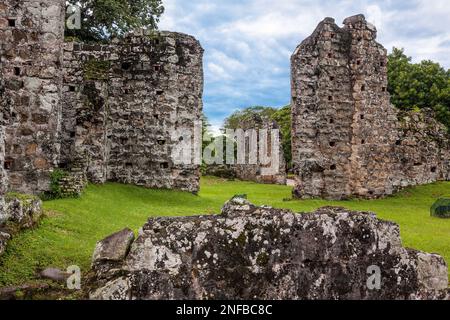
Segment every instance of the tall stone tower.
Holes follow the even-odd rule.
[[[58,161],[59,149],[58,138],[61,113],[60,94],[62,79],[61,69],[63,53],[62,49],[63,41],[65,0],[5,0],[0,3],[0,73],[3,77],[4,85],[0,92],[2,101],[8,106],[10,119],[5,133],[6,149],[6,157],[3,167],[8,172],[10,188],[22,192],[38,193],[48,188],[49,174]]]
[[[387,51],[375,41],[377,32],[374,26],[366,22],[362,14],[345,19],[343,28],[338,27],[333,18],[327,18],[319,24],[314,33],[297,48],[291,59],[292,69],[293,149],[293,162],[298,174],[294,195],[301,198],[320,197],[335,199],[343,199],[353,196],[370,198],[392,193],[393,186],[390,175],[393,169],[393,160],[385,155],[392,153],[398,137],[396,112],[390,104],[390,97],[387,91]]]

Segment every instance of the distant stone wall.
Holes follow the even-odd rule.
[[[243,299],[306,300],[385,299],[389,300],[418,299],[445,299],[448,285],[448,270],[445,261],[439,256],[402,248],[399,227],[394,223],[378,220],[374,214],[363,212],[352,212],[342,208],[323,208],[311,214],[297,214],[290,211],[265,207],[257,207],[241,198],[235,198],[225,205],[220,216],[211,216],[168,218],[152,218],[146,223],[135,241],[132,230],[124,230],[105,239],[97,244],[93,257],[93,277],[91,281],[91,299],[144,299],[154,300],[161,299],[235,300]],[[372,276],[379,271],[379,287]]]
[[[395,189],[408,186],[420,185],[437,181],[450,180],[450,138],[444,125],[437,121],[433,111],[431,110],[424,110],[420,112],[399,112],[398,117],[398,127],[399,137],[392,152],[389,157],[393,159],[395,164],[394,171],[392,175],[392,183]]]
[[[10,105],[10,122],[6,129],[6,156],[4,167],[8,171],[10,187],[15,190],[23,192],[40,192],[47,189],[49,174],[54,166],[58,164],[59,148],[58,140],[59,128],[59,120],[61,116],[60,90],[62,81],[60,69],[62,63],[63,25],[63,19],[65,11],[65,0],[4,0],[0,5],[0,29],[1,57],[0,68],[4,83],[4,88],[1,93],[3,99],[8,101]]]
[[[197,192],[199,188],[199,165],[176,165],[172,159],[172,148],[184,138],[173,133],[184,129],[191,133],[193,140],[194,124],[201,118],[202,104],[203,78],[202,59],[203,50],[197,40],[190,36],[178,33],[164,32],[147,32],[140,31],[110,45],[95,45],[72,43],[65,43],[64,75],[64,91],[62,155],[63,165],[70,167],[71,160],[77,157],[86,158],[86,169],[89,180],[100,183],[110,180],[150,187],[177,189],[193,192]]]
[[[414,132],[404,126],[405,122],[398,119],[402,117],[390,103],[390,96],[387,90],[387,51],[375,41],[377,32],[374,26],[366,22],[364,16],[360,15],[345,19],[343,28],[339,28],[331,17],[321,22],[312,35],[297,48],[291,59],[292,69],[293,160],[294,167],[298,175],[294,195],[301,198],[320,197],[334,199],[343,199],[351,197],[375,198],[391,194],[402,187],[446,179],[449,173],[448,158],[448,139],[443,128],[436,122],[430,123],[429,119],[421,124],[417,124],[417,128],[425,127],[421,130]],[[440,142],[433,143],[433,133],[427,129],[430,125],[435,127]]]
[[[271,130],[279,130],[278,124],[273,120],[261,115],[255,115],[253,118],[242,121],[238,124],[238,128],[247,131],[252,129],[256,130],[258,146],[257,151],[257,160],[256,164],[251,164],[250,157],[250,138],[248,135],[245,140],[246,164],[240,164],[232,165],[231,167],[235,172],[237,178],[242,180],[253,181],[260,183],[277,184],[285,185],[287,180],[286,163],[282,147],[282,139],[281,132],[279,135],[279,147],[278,154],[279,164],[277,168],[274,167],[274,172],[269,174],[264,173],[264,168],[270,168],[273,164],[266,165],[262,164],[260,154],[259,154],[261,146],[259,136],[260,138],[260,130],[267,130],[268,137],[267,146],[268,156],[272,157],[272,147]]]

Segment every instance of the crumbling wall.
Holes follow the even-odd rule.
[[[255,206],[241,198],[234,198],[225,205],[220,216],[211,216],[168,218],[152,218],[145,224],[136,240],[131,230],[124,230],[101,241],[97,244],[93,257],[92,299],[245,299],[293,300],[300,299],[330,299],[334,300],[351,299],[437,299],[445,297],[448,284],[448,267],[440,256],[402,248],[398,225],[394,223],[378,220],[373,213],[361,212],[352,212],[342,208],[323,208],[311,214],[296,214],[291,211]],[[372,277],[378,273],[379,284]]]
[[[374,26],[366,22],[364,16],[358,15],[345,19],[343,28],[339,28],[331,17],[321,22],[312,35],[297,48],[291,59],[292,68],[293,160],[294,168],[298,174],[294,195],[301,198],[318,197],[334,199],[342,199],[353,197],[375,198],[391,194],[402,187],[432,182],[448,176],[448,162],[445,158],[445,148],[427,144],[432,139],[429,130],[424,130],[420,136],[416,133],[411,136],[411,131],[404,127],[397,110],[390,103],[390,96],[387,90],[387,51],[375,41],[377,32]],[[448,138],[441,127],[437,125],[441,142],[436,145],[448,145]],[[428,127],[429,122],[417,126]]]
[[[450,180],[450,139],[446,127],[441,123],[437,121],[433,111],[430,109],[414,112],[399,112],[398,117],[399,118],[398,125],[399,136],[393,151],[388,157],[394,159],[394,173],[391,178],[395,189],[407,186],[411,186],[435,182],[435,181]]]
[[[196,193],[199,188],[199,165],[173,163],[172,150],[181,140],[190,138],[174,134],[182,130],[188,130],[193,143],[194,123],[200,119],[202,107],[203,78],[202,59],[203,50],[197,40],[190,36],[178,33],[145,31],[141,30],[109,45],[95,45],[72,43],[67,43],[65,47],[64,74],[63,147],[64,151],[62,157],[64,165],[70,167],[73,158],[84,159],[84,166],[89,180],[100,183],[109,180],[155,188],[179,189]]]
[[[10,105],[10,122],[6,129],[6,156],[4,167],[8,173],[10,187],[14,190],[23,192],[36,193],[46,190],[48,186],[49,174],[58,161],[59,154],[58,133],[61,114],[60,91],[62,79],[61,74],[63,34],[64,25],[63,21],[65,4],[64,0],[4,0],[0,5],[0,27],[1,59],[0,66],[5,86],[2,95],[2,100],[7,100]]]
[[[253,118],[244,120],[239,123],[237,127],[248,133],[246,134],[245,141],[245,164],[237,164],[230,166],[235,172],[237,178],[242,180],[253,181],[260,183],[277,184],[285,185],[287,177],[286,170],[286,163],[283,152],[282,145],[282,138],[281,133],[279,133],[278,166],[273,163],[263,164],[260,154],[260,149],[262,146],[262,142],[260,134],[260,130],[266,130],[267,134],[267,143],[265,147],[267,151],[267,157],[274,160],[273,153],[272,130],[279,130],[279,127],[277,123],[269,118],[261,115],[255,115]],[[253,151],[251,151],[252,138],[248,130],[255,130],[256,139],[253,139],[257,144]],[[255,157],[254,162],[250,161],[251,157]],[[268,172],[263,171],[269,169],[272,169]]]

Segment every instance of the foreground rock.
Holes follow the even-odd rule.
[[[91,299],[440,299],[445,297],[448,280],[446,263],[440,256],[402,248],[397,224],[378,220],[372,213],[351,212],[342,208],[323,208],[312,214],[296,214],[290,211],[255,206],[241,198],[235,198],[225,204],[221,215],[177,218],[152,218],[143,227],[128,253],[131,236],[126,230],[100,242],[94,254]],[[118,256],[125,256],[121,261],[117,261]],[[381,275],[377,279],[377,269]]]

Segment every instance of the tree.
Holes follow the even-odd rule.
[[[66,29],[65,33],[66,37],[73,37],[85,41],[104,41],[114,36],[119,36],[136,28],[144,28],[152,30],[157,29],[157,25],[160,17],[164,12],[164,8],[161,0],[67,0],[66,4],[80,7],[81,19],[81,29],[77,30]]]
[[[292,126],[291,121],[291,107],[292,106],[288,105],[276,111],[272,116],[272,119],[276,121],[280,127],[280,131],[282,135],[282,142],[283,152],[286,162],[288,169],[292,168],[292,151],[291,134],[292,136],[291,130]]]
[[[427,60],[415,64],[411,62],[411,58],[406,56],[403,49],[393,48],[393,52],[389,55],[388,66],[388,74],[389,84],[388,89],[391,95],[391,102],[398,108],[402,110],[417,110],[426,108],[430,108],[435,111],[437,119],[450,128],[450,70],[446,70],[437,63]]]
[[[264,118],[271,118],[274,113],[277,112],[275,108],[259,106],[255,106],[253,107],[249,107],[245,109],[241,110],[235,112],[227,118],[225,119],[224,128],[227,129],[248,129],[244,127],[246,123],[261,123]]]

